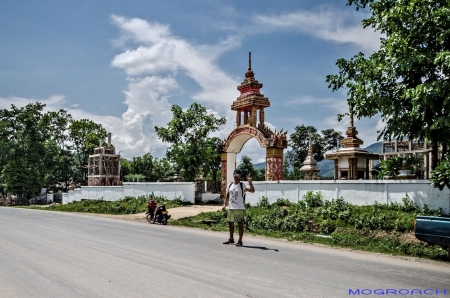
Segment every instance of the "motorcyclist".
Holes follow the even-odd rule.
[[[155,201],[155,198],[152,196],[148,203],[147,207],[148,211],[149,215],[150,214],[152,220],[154,217],[155,210],[157,205]]]
[[[167,211],[166,209],[166,205],[164,202],[163,204],[157,207],[155,211],[155,213],[153,219],[153,223],[157,222],[156,221],[156,218],[158,215],[161,216],[163,215],[163,211]]]

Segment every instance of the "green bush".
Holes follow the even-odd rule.
[[[274,221],[269,211],[268,211],[259,216],[255,218],[254,218],[250,226],[251,228],[265,230],[274,230],[275,228]]]
[[[320,223],[320,233],[327,235],[331,234],[336,228],[335,223],[329,220],[325,220]]]
[[[403,204],[403,206],[401,206],[401,210],[405,212],[419,212],[419,208],[415,202],[410,199],[409,198],[407,194],[405,198],[402,198]]]
[[[438,208],[438,210],[433,210],[428,207],[428,205],[424,204],[422,211],[420,214],[422,215],[429,216],[442,216],[442,208]]]
[[[291,206],[292,204],[288,199],[278,198],[275,204],[279,206]]]
[[[365,213],[358,216],[355,220],[354,224],[356,229],[365,230],[384,230],[388,231],[392,229],[392,226],[385,213],[377,212],[375,213]]]
[[[307,205],[305,201],[303,200],[299,200],[294,206],[295,210],[298,211],[303,211],[307,209]]]
[[[276,205],[275,206],[272,211],[272,216],[275,218],[281,218],[287,216],[288,212],[288,210],[280,207],[281,206]]]
[[[120,200],[114,201],[105,201],[103,198],[95,200],[89,200],[73,201],[66,205],[56,205],[49,208],[49,210],[61,211],[76,212],[105,213],[103,214],[132,214],[141,213],[147,211],[147,206],[150,196],[144,196],[134,197],[127,196]],[[183,201],[179,198],[172,200],[168,200],[163,196],[159,196],[154,198],[158,205],[166,202],[166,207],[169,208],[177,207],[183,205],[190,204]]]
[[[402,217],[395,219],[395,220],[393,224],[394,230],[398,232],[403,232],[412,231],[414,227],[414,219],[409,218],[405,216],[402,216]]]
[[[351,204],[347,202],[346,202],[342,197],[335,200],[334,198],[331,202],[326,200],[322,207],[320,207],[316,208],[316,213],[317,215],[321,215],[324,219],[328,218],[333,220],[337,220],[338,218],[343,220],[346,221],[350,218],[351,212]]]
[[[270,202],[269,204],[268,198],[263,196],[263,198],[262,196],[256,206],[259,207],[270,207]]]
[[[281,229],[284,231],[300,232],[307,231],[307,225],[308,221],[307,218],[302,217],[297,215],[287,215],[283,220],[281,225]]]
[[[317,207],[322,206],[323,202],[322,201],[322,194],[321,192],[317,192],[315,193],[312,191],[308,191],[302,198],[303,201],[305,201],[308,207],[313,208]]]

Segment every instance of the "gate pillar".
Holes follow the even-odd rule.
[[[221,153],[221,195],[224,197],[226,193],[227,179],[227,154],[228,153],[225,152]]]
[[[270,147],[266,149],[266,181],[275,181],[282,180],[283,168],[283,156],[284,148],[274,147]]]

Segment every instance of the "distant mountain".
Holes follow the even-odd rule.
[[[325,177],[333,177],[334,175],[334,161],[332,160],[327,160],[325,159],[321,161],[316,165],[322,170],[318,173],[318,176]]]
[[[261,162],[261,163],[254,164],[255,169],[260,170],[265,168],[266,167],[266,163],[265,162]]]
[[[382,146],[382,142],[380,141],[381,142],[377,142],[372,144],[365,148],[364,149],[368,151],[370,152],[368,153],[381,153]]]
[[[333,160],[325,160],[325,159],[321,161],[316,165],[322,170],[318,173],[319,176],[326,177],[333,177],[334,173],[334,164]],[[383,142],[377,142],[370,145],[365,148],[362,149],[364,149],[371,153],[381,153],[382,143]],[[254,164],[255,169],[259,169],[258,170],[262,169],[266,167],[266,163],[264,162],[260,162],[262,163],[258,163]],[[286,151],[285,156],[287,153]]]

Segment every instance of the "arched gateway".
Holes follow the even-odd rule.
[[[282,180],[283,166],[283,153],[285,148],[287,148],[287,131],[274,132],[264,124],[264,108],[269,107],[270,105],[269,99],[259,92],[263,85],[254,78],[254,73],[251,68],[251,53],[249,53],[249,63],[244,81],[236,88],[240,91],[240,95],[230,108],[236,112],[236,127],[230,134],[227,139],[220,144],[219,149],[221,153],[222,177],[221,189],[222,195],[224,195],[228,184],[233,180],[233,172],[236,167],[236,156],[241,150],[244,144],[253,137],[258,141],[262,148],[266,148],[266,180],[271,181]],[[242,122],[242,113],[244,117]]]

